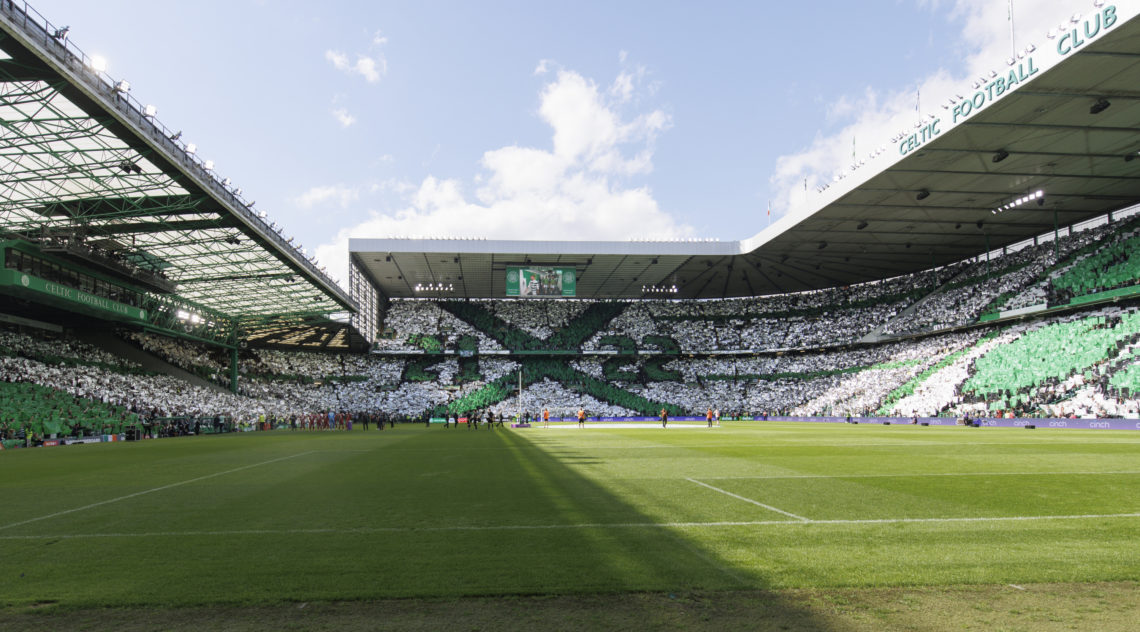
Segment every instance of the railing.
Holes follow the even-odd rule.
[[[39,46],[90,91],[105,98],[105,103],[113,106],[117,112],[166,152],[167,157],[184,168],[186,174],[197,176],[197,181],[250,223],[255,229],[302,265],[312,276],[321,280],[334,293],[348,305],[355,306],[354,302],[337,283],[291,245],[264,218],[264,212],[255,213],[247,201],[219,180],[216,172],[197,154],[188,150],[188,145],[181,141],[181,132],[170,130],[129,93],[129,83],[124,90],[117,87],[123,82],[118,82],[106,72],[95,68],[94,61],[67,38],[67,27],[55,26],[25,1],[0,0],[0,16],[4,16],[10,24],[21,29],[24,35]]]

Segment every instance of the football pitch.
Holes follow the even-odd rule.
[[[415,425],[377,432],[274,432],[0,452],[0,598],[5,608],[190,608],[404,599],[448,600],[540,596],[714,594],[728,591],[841,591],[845,589],[1135,582],[1140,576],[1140,432],[746,422],[723,422],[721,426],[605,428],[453,429]]]

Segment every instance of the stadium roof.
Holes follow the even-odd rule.
[[[817,189],[807,208],[794,210],[754,237],[737,242],[601,242],[438,239],[351,239],[351,258],[388,297],[502,297],[505,293],[505,268],[512,265],[575,267],[578,298],[628,297],[716,298],[802,291],[883,279],[952,263],[1140,203],[1140,116],[1140,24],[1135,7],[1110,6],[1041,38],[1040,47],[1029,47],[995,69],[891,139],[828,186]]]
[[[0,4],[0,171],[6,176],[0,184],[0,237],[22,237],[45,243],[83,244],[78,250],[59,249],[61,256],[83,257],[83,250],[130,263],[140,280],[153,279],[152,290],[166,292],[228,318],[247,333],[272,321],[275,333],[285,323],[319,323],[326,330],[330,314],[358,309],[352,299],[242,196],[173,131],[156,121],[153,109],[132,99],[127,82],[116,82],[68,40],[66,27],[56,27],[22,2]]]

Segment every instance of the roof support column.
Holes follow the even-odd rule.
[[[1055,263],[1059,261],[1059,246],[1058,242],[1059,240],[1058,217],[1058,211],[1056,206],[1054,206],[1054,261]]]
[[[986,275],[988,279],[990,272],[990,258],[991,260],[990,251],[990,241],[987,232],[983,232],[984,237],[985,241],[986,255]]]
[[[238,328],[236,325],[232,327],[230,334],[230,364],[229,369],[230,389],[233,394],[238,394],[238,342],[239,338],[238,333]]]

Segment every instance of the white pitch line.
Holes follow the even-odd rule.
[[[860,478],[906,478],[929,477],[961,477],[990,476],[1043,476],[1066,475],[1138,475],[1140,471],[1049,471],[1043,472],[1029,471],[1027,472],[964,472],[942,473],[912,473],[890,474],[851,474],[829,475],[820,474],[788,475],[721,476],[715,476],[711,477],[720,480],[770,480],[793,479],[837,479]]]
[[[702,482],[691,478],[686,478],[688,481],[726,495],[761,507],[780,514],[785,515],[803,522],[812,522],[809,518],[797,515],[757,501]]]
[[[353,535],[383,533],[485,532],[498,531],[605,529],[645,529],[826,525],[868,525],[922,523],[955,523],[1021,521],[1074,520],[1128,518],[1140,518],[1140,513],[1117,514],[1052,515],[1034,516],[935,518],[841,519],[792,521],[785,520],[642,523],[598,523],[531,525],[502,525],[423,527],[382,527],[230,530],[115,533],[0,535],[0,541],[153,537],[192,537],[290,535],[313,535],[336,534]]]
[[[10,528],[44,520],[101,506],[176,487],[213,478],[256,467],[311,454],[317,451],[313,450],[248,465],[187,480],[153,488],[71,509],[66,510],[1,526],[0,530],[5,530]]]

